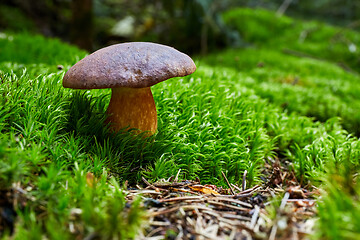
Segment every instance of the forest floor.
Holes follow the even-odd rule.
[[[262,10],[235,9],[224,14],[224,20],[240,33],[248,44],[246,48],[225,49],[202,57],[194,57],[197,67],[195,74],[154,85],[152,89],[158,112],[158,133],[148,138],[128,132],[112,133],[104,123],[106,108],[110,98],[110,90],[75,90],[62,88],[62,78],[67,70],[88,53],[54,39],[23,33],[0,33],[0,236],[5,239],[164,239],[240,239],[305,239],[309,238],[330,239],[360,239],[359,177],[360,142],[358,137],[360,133],[360,85],[358,50],[360,46],[360,34],[349,29],[342,29],[317,22],[300,21]]]

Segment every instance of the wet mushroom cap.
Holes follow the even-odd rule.
[[[180,77],[188,75],[195,71],[196,67],[192,59],[188,56],[171,47],[155,43],[141,42],[126,43],[118,44],[103,48],[89,55],[81,60],[68,70],[63,79],[63,86],[67,88],[84,89],[118,88],[120,87],[141,88],[148,87],[173,77]]]

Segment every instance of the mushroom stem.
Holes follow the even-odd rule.
[[[110,102],[107,111],[108,116],[107,121],[111,123],[110,128],[116,132],[122,129],[130,128],[134,128],[138,129],[142,131],[148,131],[152,134],[156,133],[157,125],[157,115],[155,103],[151,91],[150,87],[142,88],[123,88],[112,88],[112,94]]]

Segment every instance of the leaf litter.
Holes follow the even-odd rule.
[[[143,197],[143,204],[147,212],[148,223],[144,231],[140,232],[137,238],[154,240],[159,239],[308,239],[313,232],[316,216],[316,202],[313,192],[308,191],[297,184],[296,178],[290,178],[292,174],[281,172],[279,163],[275,161],[273,165],[266,166],[271,173],[269,182],[246,189],[246,171],[241,186],[229,183],[223,172],[223,176],[229,188],[218,187],[214,185],[201,185],[198,180],[194,181],[187,180],[179,181],[175,178],[163,179],[158,182],[150,183],[144,178],[145,187],[129,188],[127,198],[130,202],[139,195]],[[281,196],[280,205],[276,207],[275,200],[277,196]],[[270,180],[283,178],[281,182],[269,184]]]

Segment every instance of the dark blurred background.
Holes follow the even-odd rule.
[[[238,46],[244,44],[239,34],[226,26],[222,21],[221,16],[222,12],[235,7],[265,8],[276,11],[280,14],[284,14],[303,19],[318,19],[336,25],[349,27],[356,30],[360,28],[360,0],[354,0],[35,0],[1,0],[0,7],[0,31],[20,32],[24,31],[41,34],[51,37],[57,37],[67,42],[72,43],[90,52],[110,44],[127,41],[152,41],[174,46],[180,50],[191,54],[198,53],[205,54],[209,51],[227,46]]]

